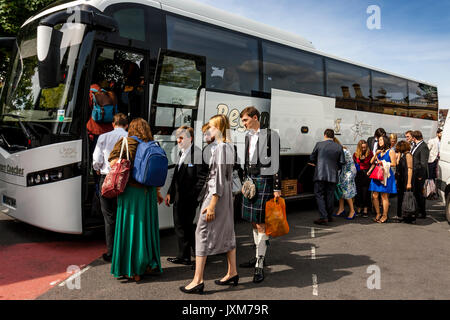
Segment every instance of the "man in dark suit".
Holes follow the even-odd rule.
[[[375,132],[373,137],[369,137],[367,140],[368,145],[370,150],[375,154],[377,150],[378,146],[378,141],[379,137],[384,136],[386,136],[386,131],[382,128],[377,128]]]
[[[175,233],[178,240],[178,253],[176,257],[166,259],[170,262],[177,264],[191,265],[191,248],[195,251],[195,230],[193,222],[196,214],[196,210],[199,203],[197,198],[203,186],[204,178],[200,184],[199,177],[204,176],[205,169],[201,161],[201,157],[202,151],[192,143],[194,134],[194,130],[186,126],[182,126],[176,132],[177,141],[179,150],[179,158],[175,168],[174,174],[164,203],[168,206],[173,203],[173,216]],[[194,161],[194,155],[200,155],[200,161]]]
[[[413,185],[414,193],[419,209],[420,218],[426,218],[426,199],[423,193],[423,189],[426,179],[428,179],[428,167],[429,149],[427,145],[423,140],[422,132],[418,131],[413,131],[412,136],[415,146],[411,153],[412,153],[413,157]]]
[[[334,136],[334,132],[331,128],[324,131],[324,141],[317,143],[310,157],[311,164],[315,166],[314,183],[314,191],[320,215],[319,219],[314,221],[315,224],[323,225],[327,225],[327,222],[331,222],[334,206],[334,193],[337,181],[338,181],[338,172],[345,163],[345,156],[342,147],[333,141]]]

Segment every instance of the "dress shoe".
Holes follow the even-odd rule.
[[[192,294],[203,294],[204,288],[204,283],[202,283],[190,289],[186,289],[186,287],[183,287],[183,286],[179,288],[183,293]]]
[[[263,268],[255,268],[255,270],[253,280],[254,283],[259,283],[263,281],[264,279],[264,273]]]
[[[239,264],[239,267],[244,268],[251,268],[255,267],[257,261],[256,257],[255,257],[251,259],[247,262]],[[263,265],[266,266],[266,262],[264,259]]]
[[[192,264],[191,260],[187,259],[183,259],[176,257],[174,258],[167,258],[167,262],[168,261],[172,263],[177,264],[190,265]]]
[[[105,253],[102,255],[103,260],[106,262],[111,262],[112,260],[112,255],[107,255],[109,254]]]
[[[315,220],[314,223],[320,225],[327,225],[327,220],[325,219],[317,219],[319,220]]]
[[[343,217],[346,213],[346,212],[344,209],[342,212],[338,213],[333,213],[332,215],[335,217]]]
[[[219,278],[219,280],[215,280],[215,284],[220,285],[227,285],[232,284],[233,286],[237,286],[238,284],[239,279],[239,275],[236,275],[232,277],[225,281],[221,281]]]

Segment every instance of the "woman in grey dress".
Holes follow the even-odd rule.
[[[236,245],[234,227],[233,200],[232,197],[232,174],[234,162],[234,148],[227,136],[227,131],[230,127],[227,117],[222,115],[213,116],[209,121],[210,131],[211,136],[214,137],[214,146],[209,168],[209,174],[205,184],[206,191],[204,196],[201,208],[201,213],[197,224],[196,235],[196,266],[194,278],[191,283],[184,287],[180,287],[181,291],[187,293],[202,293],[204,289],[203,277],[206,260],[208,255],[212,255],[227,252],[228,271],[226,275],[221,279],[214,282],[219,285],[225,285],[232,284],[237,285],[239,278],[236,267]]]

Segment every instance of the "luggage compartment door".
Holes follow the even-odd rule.
[[[316,143],[323,140],[323,134],[326,128],[335,129],[334,117],[335,105],[335,99],[331,98],[274,89],[272,89],[271,96],[270,123],[270,129],[278,130],[281,141],[281,155],[307,155],[311,154]]]

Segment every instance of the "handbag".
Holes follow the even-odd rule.
[[[336,200],[340,200],[341,199],[343,195],[343,191],[341,185],[339,184],[337,184],[335,188],[334,193]]]
[[[242,186],[242,193],[244,197],[250,200],[256,195],[256,187],[253,181],[250,177],[247,177]]]
[[[416,199],[412,191],[405,191],[401,209],[402,213],[402,215],[406,221],[411,220],[415,220],[417,209],[417,204]]]
[[[283,198],[280,197],[276,199],[273,198],[266,202],[265,220],[266,230],[265,232],[267,236],[276,237],[284,235],[289,233],[289,227],[286,216],[286,207],[285,202]]]
[[[124,137],[122,143],[119,159],[116,163],[112,166],[110,171],[105,178],[103,183],[101,192],[103,197],[108,198],[114,198],[123,193],[128,182],[129,176],[130,176],[131,162],[129,159],[129,154],[127,137]],[[125,144],[126,148],[127,159],[123,159],[122,156]]]
[[[241,181],[237,170],[234,170],[232,174],[232,191],[233,195],[236,195],[242,192],[242,183]]]
[[[383,166],[379,161],[375,167],[369,177],[370,178],[376,180],[384,181],[384,171]]]

